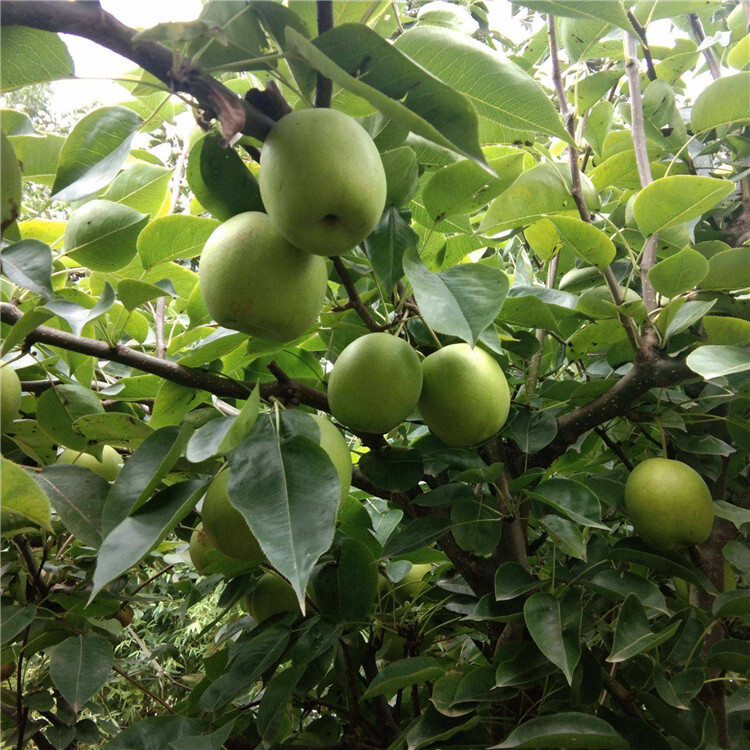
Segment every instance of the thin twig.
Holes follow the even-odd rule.
[[[650,80],[652,81],[657,79],[657,74],[655,69],[649,44],[647,40],[646,29],[640,23],[631,10],[628,10],[627,15],[641,42],[641,47],[643,51],[647,67],[647,73]]]
[[[620,460],[630,472],[634,469],[634,465],[627,456],[620,444],[609,437],[604,429],[598,427],[594,430],[606,445],[617,455]]]
[[[176,711],[167,703],[143,685],[120,669],[116,665],[112,665],[112,669],[127,680],[136,687],[154,700],[172,714],[176,714]]]
[[[646,140],[636,41],[633,35],[623,31],[625,44],[626,62],[625,70],[629,85],[631,112],[631,131],[637,166],[641,187],[644,188],[653,181],[650,166]],[[652,313],[657,307],[656,292],[647,275],[656,262],[656,254],[658,243],[658,236],[655,232],[647,238],[643,248],[640,267],[643,292],[643,299],[647,312]]]
[[[378,332],[386,330],[392,325],[388,323],[381,325],[376,321],[362,300],[357,290],[354,282],[340,257],[332,258],[334,268],[348,294],[349,300],[348,306],[354,309],[370,331]]]
[[[702,51],[711,75],[715,81],[721,76],[719,61],[717,60],[711,47],[705,47]],[[705,33],[700,19],[696,13],[687,13],[687,18],[699,47],[705,40]]]

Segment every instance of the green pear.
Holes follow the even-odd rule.
[[[228,469],[223,469],[216,476],[211,483],[205,496],[201,512],[204,530],[211,544],[220,552],[229,557],[250,562],[259,562],[266,559],[259,544],[241,513],[232,505],[228,496],[227,485],[230,473]]]
[[[260,624],[274,615],[291,612],[299,611],[297,597],[291,585],[275,572],[267,572],[260,579],[250,595],[246,598],[245,605],[249,614]]]
[[[454,446],[469,446],[486,440],[498,432],[506,422],[510,406],[510,393],[504,373],[495,360],[483,350],[463,343],[446,346],[430,355],[422,362],[423,386],[419,404],[419,411],[430,430],[443,441]]]
[[[87,453],[67,448],[57,457],[56,463],[61,464],[72,464],[85,467],[89,469],[105,479],[109,482],[115,481],[123,465],[123,458],[110,446],[106,445],[103,449],[102,457],[101,461],[92,455]]]
[[[1,171],[0,180],[1,227],[3,231],[18,218],[21,212],[22,194],[22,181],[19,163],[13,148],[5,133],[0,132],[0,165]]]
[[[703,543],[710,535],[714,516],[711,493],[701,476],[684,462],[662,458],[653,458],[644,461],[635,467],[626,481],[624,495],[625,507],[636,532],[647,545],[658,551],[669,551],[690,545]]]
[[[214,560],[217,552],[204,530],[202,523],[199,523],[194,529],[191,535],[189,543],[189,554],[191,561],[197,572],[201,575],[205,575],[205,571]]]
[[[263,144],[259,177],[261,195],[266,210],[279,231],[288,241],[307,252],[325,256],[339,255],[353,248],[370,234],[380,219],[386,201],[386,177],[378,150],[370,136],[358,122],[343,113],[330,109],[319,108],[300,110],[287,114],[275,124]]]
[[[199,275],[201,292],[208,311],[220,325],[255,336],[282,342],[290,341],[304,333],[315,321],[322,308],[327,285],[327,267],[323,259],[298,250],[279,234],[266,214],[246,211],[227,220],[210,235],[201,254]]]
[[[328,397],[333,416],[340,422],[354,430],[371,433],[386,433],[403,422],[416,406],[422,386],[422,372],[417,354],[406,341],[387,333],[371,333],[356,339],[347,346],[339,356],[330,375],[328,386]]]
[[[319,444],[329,456],[339,476],[340,485],[339,509],[341,507],[348,495],[352,480],[353,468],[349,446],[343,435],[327,417],[320,415],[312,414],[320,430]]]
[[[0,428],[4,434],[11,424],[19,415],[22,392],[21,382],[15,371],[11,367],[7,366],[0,367]]]
[[[396,599],[402,603],[413,600],[421,592],[425,585],[423,580],[424,576],[432,570],[432,566],[427,563],[423,564],[414,564],[405,576],[393,586]]]

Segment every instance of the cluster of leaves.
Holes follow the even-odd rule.
[[[381,151],[388,182],[387,206],[374,233],[331,268],[327,300],[318,325],[284,346],[215,327],[202,303],[194,264],[213,229],[236,212],[261,209],[252,156],[263,144],[248,135],[228,149],[217,131],[186,144],[187,164],[161,160],[148,144],[192,103],[140,68],[126,83],[128,100],[86,113],[66,137],[40,133],[21,111],[3,110],[2,125],[22,165],[25,187],[42,186],[70,213],[64,219],[23,215],[3,233],[3,356],[25,384],[21,415],[3,434],[2,662],[18,669],[2,687],[3,739],[17,746],[139,748],[323,746],[341,748],[491,747],[693,748],[744,743],[748,737],[748,504],[750,341],[750,177],[750,42],[741,5],[713,2],[525,0],[516,7],[530,34],[516,43],[491,28],[485,3],[333,2],[334,27],[317,36],[314,2],[209,2],[196,23],[160,24],[132,41],[169,47],[176,71],[199,65],[237,94],[274,82],[292,108],[311,104],[319,74],[334,82],[332,106],[360,120]],[[501,364],[513,391],[511,417],[501,434],[476,450],[450,448],[413,418],[386,436],[347,434],[355,463],[354,488],[337,516],[331,504],[339,488],[329,459],[307,437],[299,412],[324,407],[326,374],[347,343],[379,326],[389,326],[423,354],[459,339],[484,348]],[[207,485],[227,461],[234,472],[232,501],[248,520],[270,560],[303,597],[311,576],[335,570],[336,612],[289,613],[258,625],[236,605],[253,588],[263,570],[241,563],[216,562],[203,578],[189,566],[186,548]],[[622,507],[623,483],[632,465],[664,452],[697,468],[712,488],[717,523],[710,541],[691,552],[655,553],[633,537]],[[71,76],[74,68],[62,38],[47,30],[15,25],[2,27],[2,91]],[[124,468],[112,483],[86,468],[55,464],[60,446],[100,456],[111,445],[124,457]],[[124,686],[138,691],[145,719],[112,722],[111,709]],[[639,36],[649,72],[630,75],[621,33]],[[412,565],[432,566],[421,586],[402,596]],[[669,25],[674,45],[647,43],[656,22]],[[189,209],[176,214],[184,167],[190,191]],[[719,77],[698,87],[710,59]],[[183,626],[201,610],[201,628]],[[138,618],[124,633],[129,606]]]

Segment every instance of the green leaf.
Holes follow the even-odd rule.
[[[571,182],[569,166],[560,163],[544,162],[520,175],[507,190],[502,193],[492,202],[479,227],[480,231],[485,233],[526,226],[547,215],[563,211],[576,211],[576,206],[570,191]],[[582,175],[584,197],[586,205],[593,211],[598,209],[599,205],[598,195],[586,176]]]
[[[750,614],[750,591],[738,589],[733,591],[724,592],[715,599],[712,610],[714,617],[718,618],[730,616],[737,616],[744,617]]]
[[[688,355],[686,362],[689,368],[706,380],[722,377],[750,370],[750,352],[743,348],[736,346],[724,346],[706,345],[696,349]]]
[[[552,515],[547,515],[538,519],[538,523],[547,533],[552,541],[561,551],[570,556],[586,561],[587,556],[586,545],[583,535],[577,524],[564,517]]]
[[[582,483],[575,480],[559,477],[555,477],[540,483],[534,491],[527,491],[530,496],[552,507],[560,513],[576,523],[593,528],[608,529],[607,525],[601,524],[601,507],[598,499],[594,492]]]
[[[495,600],[499,601],[503,601],[515,598],[531,591],[541,585],[541,581],[533,576],[521,565],[515,562],[505,562],[496,571],[494,581]]]
[[[186,448],[186,457],[190,462],[198,463],[214,456],[223,456],[238,445],[251,430],[258,418],[260,402],[260,389],[256,387],[245,402],[239,415],[215,419],[210,421],[196,430],[191,437]]]
[[[589,581],[582,582],[585,586],[616,600],[623,600],[630,594],[635,594],[643,605],[657,610],[667,614],[668,610],[664,597],[657,585],[639,575],[626,571],[606,570],[598,573]]]
[[[557,419],[547,411],[528,411],[521,408],[510,423],[510,431],[515,441],[523,452],[529,454],[537,453],[552,442],[557,434]]]
[[[52,682],[76,713],[82,708],[84,704],[98,692],[106,682],[111,672],[114,662],[114,656],[111,645],[104,637],[92,633],[67,639],[53,649],[49,669]]]
[[[562,670],[569,684],[572,684],[573,673],[580,658],[580,631],[582,612],[580,597],[571,595],[560,600],[547,593],[537,593],[531,595],[524,605],[524,620],[532,638],[542,653],[554,664]]]
[[[584,137],[597,155],[601,156],[604,141],[610,131],[614,117],[614,107],[611,102],[606,100],[598,101],[591,109],[584,130]]]
[[[701,253],[689,247],[685,247],[679,252],[654,265],[648,273],[648,277],[657,292],[667,297],[674,297],[695,287],[700,281],[704,279],[709,269],[709,263]]]
[[[57,34],[27,27],[26,26],[2,26],[0,34],[0,44],[3,50],[3,63],[0,75],[0,91],[5,92],[33,84],[37,84],[72,77],[74,73],[73,61],[64,42]]]
[[[620,0],[519,0],[518,4],[525,6],[540,13],[547,13],[560,17],[580,18],[601,20],[619,27],[627,32],[632,33],[633,29]]]
[[[732,522],[738,529],[745,524],[750,523],[750,510],[721,500],[713,502],[715,515],[728,520]]]
[[[412,520],[401,530],[389,537],[383,548],[383,558],[392,557],[405,554],[429,545],[436,541],[450,528],[451,524],[447,519],[436,516],[424,516]]]
[[[636,196],[633,206],[634,217],[642,234],[647,236],[666,228],[678,225],[700,216],[718,203],[735,189],[732,181],[693,175],[675,175],[657,179],[641,190]]]
[[[708,666],[721,668],[726,670],[743,674],[750,670],[750,643],[746,640],[727,639],[714,643],[709,652],[706,659]]]
[[[30,604],[23,606],[8,604],[0,604],[0,622],[2,622],[2,644],[10,642],[33,622],[37,609],[36,605]],[[6,460],[3,458],[3,467]]]
[[[65,230],[65,252],[75,261],[94,271],[110,272],[122,269],[135,257],[138,235],[148,222],[148,217],[125,205],[103,200],[94,200],[86,203],[71,214]]]
[[[361,456],[358,465],[364,475],[380,488],[390,491],[406,491],[416,487],[422,478],[424,471],[423,461],[419,451],[412,448],[395,448],[390,446],[381,450],[372,450]]]
[[[155,284],[134,279],[124,279],[118,283],[117,290],[117,294],[119,299],[122,303],[126,310],[131,311],[148,301],[165,296],[165,290]]]
[[[575,712],[557,713],[532,719],[515,728],[504,742],[493,746],[493,748],[550,748],[571,747],[595,750],[629,750],[630,744],[605,721],[592,715]]]
[[[34,239],[25,239],[5,247],[0,255],[0,260],[2,264],[2,271],[14,284],[41,296],[46,301],[52,300],[54,294],[51,284],[52,262],[52,252],[46,244]]]
[[[444,743],[459,734],[461,738],[473,737],[469,730],[480,723],[479,717],[463,718],[447,717],[437,711],[432,705],[428,705],[423,711],[417,720],[407,731],[406,735],[409,748],[416,750],[429,747],[446,747],[451,745],[444,744],[438,745],[438,742]],[[484,739],[487,735],[483,732],[480,736]]]
[[[299,433],[283,439],[270,429],[265,432],[256,431],[244,439],[229,455],[230,472],[228,491],[231,503],[242,514],[270,562],[292,584],[304,613],[305,588],[318,557],[328,549],[333,539],[340,481],[336,470],[327,454],[314,440]]]
[[[171,750],[221,750],[234,729],[235,720],[230,720],[217,730],[206,735],[185,737],[168,743]]]
[[[104,287],[96,304],[91,308],[82,306],[65,299],[55,299],[45,304],[45,308],[67,322],[74,334],[80,336],[85,325],[108,311],[113,305],[115,301],[114,292],[108,281],[104,283]]]
[[[555,671],[555,666],[530,642],[508,642],[499,647],[494,656],[493,660],[497,665],[495,687],[514,687],[536,683]]]
[[[478,263],[467,263],[452,267],[440,273],[433,273],[424,266],[415,250],[411,249],[404,256],[404,266],[407,277],[413,288],[417,302],[425,319],[436,331],[461,338],[474,346],[482,333],[494,320],[501,308],[509,289],[508,277],[497,268]]]
[[[205,711],[214,711],[222,707],[236,695],[248,687],[271,667],[275,666],[288,645],[291,637],[291,630],[287,621],[283,620],[269,627],[262,627],[255,629],[237,643],[232,651],[234,657],[229,666],[208,687],[199,699],[199,707]]]
[[[502,521],[495,504],[491,499],[491,495],[484,495],[456,503],[451,507],[452,534],[460,548],[470,553],[481,556],[491,554],[500,541],[502,530]]]
[[[606,661],[614,663],[625,661],[639,654],[653,649],[670,638],[680,626],[681,622],[675,622],[656,633],[651,631],[643,606],[635,593],[631,593],[626,598],[621,608],[617,621],[612,648]]]
[[[218,220],[186,215],[170,215],[157,218],[149,223],[138,236],[137,250],[144,268],[148,269],[160,263],[167,261],[193,258],[200,254],[208,238],[220,224]]]
[[[381,153],[381,158],[386,176],[387,190],[386,207],[395,207],[400,208],[406,206],[416,194],[419,186],[418,175],[418,164],[415,152],[407,146],[403,146]]]
[[[34,330],[40,325],[53,316],[52,312],[47,310],[43,307],[37,307],[27,311],[23,315],[9,330],[3,342],[2,348],[0,352],[4,355],[11,350],[22,341]]]
[[[171,169],[151,164],[135,164],[116,177],[102,197],[107,200],[126,205],[144,214],[155,215],[164,204],[169,195],[168,186],[173,173]]]
[[[181,385],[172,381],[164,381],[157,394],[152,411],[150,424],[157,429],[180,421],[199,404],[206,400],[207,396],[206,392]],[[193,365],[198,363],[192,361],[184,361],[180,364]],[[207,362],[211,360],[203,360]]]
[[[105,479],[83,466],[67,465],[46,466],[38,476],[38,482],[44,490],[53,508],[65,526],[78,540],[91,547],[98,548],[102,542],[101,519],[104,502],[109,490],[109,484]]]
[[[109,184],[126,160],[133,139],[143,122],[142,118],[131,110],[121,106],[110,106],[93,110],[77,123],[67,138],[61,150],[51,197],[60,201],[72,202],[92,195]]]
[[[742,290],[750,287],[750,247],[740,247],[722,251],[711,256],[708,261],[709,268],[707,274],[700,284],[700,288],[719,290]]]
[[[11,143],[18,159],[23,165],[22,176],[24,180],[51,186],[53,182],[59,159],[60,153],[65,142],[63,136],[51,135],[21,135],[8,137]]]
[[[193,719],[178,715],[164,715],[135,722],[121,731],[115,738],[106,743],[106,750],[163,750],[173,741],[183,738],[189,738],[195,741],[195,736],[206,728],[206,721]]]
[[[398,36],[394,46],[456,91],[462,93],[474,106],[481,117],[508,129],[540,133],[569,142],[570,138],[562,124],[554,106],[538,83],[525,71],[499,53],[476,40],[458,32],[425,25],[419,25]],[[508,134],[513,141],[515,134]]]
[[[672,336],[676,335],[688,329],[703,317],[715,304],[716,300],[709,300],[707,301],[688,301],[681,305],[672,319],[668,324],[664,335],[667,340]]]
[[[697,134],[716,128],[733,125],[737,126],[750,123],[750,70],[730,76],[725,76],[716,80],[703,89],[694,102],[691,111],[691,121],[693,132]]]
[[[710,316],[705,316],[702,321],[708,343],[719,345],[730,345],[745,346],[750,345],[750,321],[732,317]]]
[[[460,94],[428,73],[371,29],[361,24],[343,24],[327,32],[312,43],[289,26],[286,30],[287,44],[310,65],[343,88],[365,99],[394,122],[404,125],[412,132],[449,149],[457,151],[484,165],[485,161],[479,145],[477,116],[471,104]]]
[[[430,657],[413,657],[392,662],[383,667],[372,681],[362,696],[363,701],[382,695],[390,696],[395,695],[398,691],[415,684],[421,685],[428,681],[435,680],[443,674],[443,669],[437,659]]]
[[[208,133],[193,144],[188,157],[186,172],[186,179],[190,188],[201,205],[218,220],[224,221],[239,213],[264,210],[257,181],[235,150],[227,145],[219,133]]]
[[[49,437],[70,448],[81,451],[88,447],[88,441],[73,430],[73,422],[80,417],[90,414],[103,414],[104,410],[100,401],[92,391],[79,385],[60,385],[45,391],[39,398],[37,404],[37,417],[42,428]]]
[[[85,437],[88,444],[96,444],[115,445],[129,449],[140,443],[154,431],[150,424],[138,418],[132,414],[114,412],[110,413],[85,415],[75,420],[73,424],[73,431]]]
[[[98,554],[96,567],[93,578],[93,586],[89,602],[93,599],[105,585],[135,565],[144,557],[190,512],[205,490],[206,482],[198,480],[190,480],[176,483],[159,492],[148,502],[112,529],[105,537]]]
[[[490,165],[497,174],[497,178],[493,177],[471,160],[463,160],[446,166],[434,173],[424,185],[422,196],[425,208],[433,221],[439,221],[449,215],[473,212],[487,204],[511,185],[523,171],[524,152],[508,147],[505,155],[490,160]]]
[[[608,552],[610,559],[625,561],[648,567],[674,577],[682,578],[704,589],[710,593],[716,593],[716,589],[707,577],[695,566],[682,555],[675,552],[656,552],[645,545],[640,539],[632,538],[619,540]]]
[[[110,488],[102,512],[102,533],[105,537],[134,511],[147,501],[157,486],[172,468],[181,454],[191,434],[191,429],[184,429],[177,425],[171,425],[157,430],[145,439],[125,463],[117,478]]]
[[[391,206],[386,209],[376,227],[364,242],[365,249],[376,275],[390,291],[404,275],[403,264],[403,256],[407,250],[416,249],[419,240],[419,236],[410,225],[410,213],[402,212]]]
[[[603,270],[609,265],[614,258],[616,252],[614,244],[604,232],[591,224],[574,217],[554,216],[549,218],[555,227],[564,247],[569,248],[572,252],[583,260]]]

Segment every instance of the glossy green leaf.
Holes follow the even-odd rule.
[[[555,137],[567,141],[569,137],[554,107],[542,89],[529,74],[496,51],[461,33],[419,24],[398,37],[395,46],[443,82],[465,95],[481,117],[512,131],[529,131]],[[511,132],[507,134],[512,141],[515,134]]]
[[[722,346],[709,345],[699,347],[689,354],[686,361],[689,368],[706,380],[722,377],[750,370],[750,352],[740,346]]]
[[[750,70],[735,75],[722,77],[707,86],[695,99],[691,112],[691,120],[693,132],[698,133],[703,133],[712,129],[727,126],[738,126],[750,122]]]
[[[137,250],[144,268],[150,268],[166,261],[194,258],[200,254],[209,236],[221,224],[217,220],[187,215],[171,215],[158,218],[148,224],[138,236],[137,243]]]
[[[372,450],[363,455],[359,460],[358,465],[363,474],[377,486],[388,491],[406,491],[416,487],[423,477],[424,469],[422,458],[418,450],[414,449],[389,447],[385,450]]]
[[[604,270],[615,257],[615,248],[613,243],[604,232],[591,224],[574,217],[554,216],[549,218],[555,227],[564,247],[568,248],[583,260]]]
[[[616,600],[623,600],[630,594],[635,594],[643,605],[667,614],[668,610],[664,596],[656,584],[637,574],[625,571],[606,570],[598,573],[589,581],[584,581],[585,586]]]
[[[61,136],[50,134],[48,135],[24,135],[10,136],[9,138],[18,159],[23,165],[22,176],[24,180],[51,186],[54,180],[61,151],[66,140]]]
[[[693,175],[675,175],[656,179],[637,194],[633,206],[634,215],[639,229],[645,237],[663,229],[677,225],[698,217],[713,207],[734,190],[734,185],[731,181]]]
[[[104,200],[94,200],[85,204],[72,213],[65,230],[65,252],[78,263],[95,271],[110,272],[122,269],[135,257],[138,236],[148,221],[148,217],[125,205]]]
[[[548,593],[536,593],[531,595],[524,605],[524,620],[532,638],[542,653],[554,664],[562,670],[569,684],[572,683],[573,673],[580,658],[581,650],[579,639],[582,613],[581,601],[577,596],[569,595],[563,599],[557,599]]]
[[[117,296],[122,303],[126,310],[131,311],[146,302],[165,296],[165,290],[158,286],[147,282],[134,279],[124,279],[118,283],[117,292]]]
[[[746,640],[730,639],[726,639],[713,644],[707,656],[707,662],[708,666],[717,667],[742,674],[750,670],[750,643]]]
[[[598,102],[592,107],[584,129],[584,136],[596,154],[601,155],[604,141],[611,128],[614,117],[614,108],[611,102],[605,100]]]
[[[191,431],[175,424],[157,430],[143,441],[125,463],[117,478],[109,490],[102,512],[102,532],[105,537],[118,525],[147,500],[160,482],[172,468],[184,449]]]
[[[708,343],[716,345],[728,345],[745,346],[750,345],[750,321],[732,317],[710,316],[705,316],[702,321]]]
[[[750,591],[739,589],[732,591],[724,592],[715,599],[712,610],[714,617],[738,616],[743,617],[750,615]]]
[[[394,207],[389,207],[384,212],[377,226],[364,242],[365,249],[376,275],[390,291],[404,275],[403,262],[404,253],[411,249],[416,249],[419,237],[409,224],[410,217],[408,213],[399,211]]]
[[[708,272],[699,285],[701,288],[719,290],[742,290],[750,287],[750,247],[740,247],[722,251],[711,256],[708,261]]]
[[[173,173],[171,169],[151,164],[135,164],[117,176],[102,197],[108,200],[128,206],[141,213],[155,215],[164,204],[169,195],[168,191],[169,183]]]
[[[391,536],[384,545],[383,557],[393,557],[405,554],[427,546],[438,540],[452,525],[447,519],[436,516],[424,516],[412,520],[401,530]]]
[[[404,256],[404,266],[407,277],[413,288],[417,302],[426,321],[438,332],[457,336],[474,346],[480,335],[494,320],[501,308],[509,288],[508,277],[500,270],[484,264],[472,263],[458,265],[439,273],[433,273],[426,268],[414,250],[409,250]]]
[[[147,423],[131,414],[113,412],[111,413],[85,415],[75,420],[73,424],[73,430],[84,437],[90,445],[98,444],[112,445],[132,449],[147,437],[153,433],[153,428]]]
[[[415,152],[407,146],[403,146],[380,153],[386,177],[387,189],[386,206],[400,208],[407,206],[418,190],[418,165]]]
[[[653,632],[650,627],[642,604],[636,594],[632,593],[626,597],[618,616],[612,648],[607,661],[616,663],[628,660],[636,655],[653,649],[670,638],[680,626],[680,622],[673,623],[658,632]]]
[[[492,202],[480,225],[480,231],[485,233],[526,226],[545,216],[563,211],[576,211],[576,206],[570,191],[571,184],[569,166],[559,163],[545,162],[521,174],[513,184]],[[586,176],[582,176],[585,201],[590,210],[597,210],[599,205],[598,194]]]
[[[0,620],[2,623],[2,643],[9,643],[32,623],[37,611],[36,605],[32,604],[21,606],[9,604],[2,604],[0,607]]]
[[[34,239],[25,239],[5,247],[0,255],[0,261],[2,265],[2,271],[15,285],[39,295],[46,301],[52,300],[54,294],[51,283],[52,263],[52,253],[49,247],[44,243]]]
[[[532,491],[528,491],[529,495],[553,508],[571,520],[581,525],[594,528],[607,529],[608,527],[601,523],[601,507],[598,499],[592,490],[582,483],[575,480],[559,477],[554,477],[541,483]]]
[[[681,305],[672,319],[668,323],[665,333],[665,340],[688,329],[698,321],[708,312],[713,308],[716,300],[700,301],[691,300]]]
[[[77,123],[66,140],[61,150],[51,196],[57,200],[70,202],[90,196],[109,184],[126,160],[133,138],[143,122],[142,118],[131,110],[121,106],[110,106],[93,110]]]
[[[528,720],[511,732],[504,742],[493,746],[493,748],[550,748],[571,747],[595,750],[628,750],[630,745],[611,725],[596,716],[575,712],[557,713]]]
[[[493,498],[489,494],[456,503],[451,507],[450,519],[453,525],[451,531],[457,543],[463,550],[479,556],[491,554],[499,543],[502,531],[502,521]]]
[[[161,750],[167,747],[169,743],[182,738],[189,738],[194,741],[198,733],[206,728],[206,721],[188,718],[180,715],[164,715],[138,721],[123,729],[115,738],[108,742],[106,746],[107,750]]]
[[[515,441],[523,452],[529,454],[537,453],[552,442],[557,434],[557,420],[548,412],[540,411],[531,412],[523,409],[518,411],[510,424],[510,431]]]
[[[269,560],[280,573],[289,580],[297,595],[303,613],[305,589],[317,558],[328,549],[333,539],[340,480],[328,455],[314,440],[299,433],[283,439],[270,430],[256,431],[244,439],[229,455],[230,472],[228,491],[231,503],[244,517]]]
[[[443,674],[443,669],[437,659],[429,657],[416,657],[407,659],[402,659],[388,664],[379,671],[362,696],[363,701],[382,695],[390,696],[403,689],[412,685],[434,680]]]
[[[14,462],[2,457],[1,461],[0,484],[2,491],[2,505],[3,515],[8,514],[14,517],[20,516],[51,532],[50,517],[50,502],[33,475],[27,472]]]
[[[508,642],[499,647],[493,659],[497,666],[495,683],[496,687],[512,687],[531,684],[543,679],[548,675],[555,671],[555,666],[534,644],[527,642]]]
[[[33,84],[37,84],[72,77],[74,73],[73,61],[65,44],[57,34],[24,26],[3,26],[0,36],[0,44],[3,50],[3,63],[0,78],[0,91],[5,92]]]
[[[50,676],[54,685],[71,706],[74,712],[78,712],[88,700],[92,698],[105,684],[111,672],[114,661],[113,648],[103,636],[92,633],[67,639],[53,649],[50,664]]]
[[[502,601],[515,598],[531,591],[538,587],[542,583],[527,571],[523,566],[518,563],[512,561],[501,564],[496,571],[494,581],[494,587],[495,597],[497,601]]]
[[[547,533],[554,544],[565,554],[586,561],[587,556],[586,545],[583,535],[578,525],[569,519],[553,515],[547,515],[538,519],[538,523]]]
[[[704,279],[709,269],[709,263],[701,253],[689,247],[685,247],[679,252],[654,265],[648,273],[648,278],[657,292],[667,297],[674,297],[693,288]]]
[[[189,480],[176,483],[159,492],[148,502],[118,524],[105,536],[98,554],[90,600],[94,598],[105,585],[135,565],[153,549],[193,508],[205,490],[206,482],[199,480]]]
[[[44,490],[53,508],[65,526],[75,537],[88,546],[98,548],[102,541],[101,521],[104,502],[109,490],[109,484],[105,479],[83,466],[69,465],[46,466],[37,477],[39,484]]]
[[[83,450],[89,446],[87,440],[73,430],[73,423],[80,417],[90,414],[102,414],[104,410],[100,401],[91,390],[78,385],[61,385],[44,391],[37,402],[37,417],[44,432],[53,439],[70,448],[77,450]]]
[[[646,546],[640,539],[633,538],[619,540],[609,551],[609,557],[614,560],[626,561],[657,570],[671,576],[682,578],[701,587],[711,593],[715,593],[716,589],[707,577],[683,555],[675,552],[657,552]]]
[[[477,117],[473,107],[461,94],[428,73],[371,29],[361,24],[344,24],[329,31],[311,43],[291,27],[286,28],[286,43],[310,65],[343,88],[365,99],[386,116],[417,134],[446,148],[457,151],[484,164],[484,157],[479,146]],[[368,75],[362,77],[356,76],[365,67]]]

